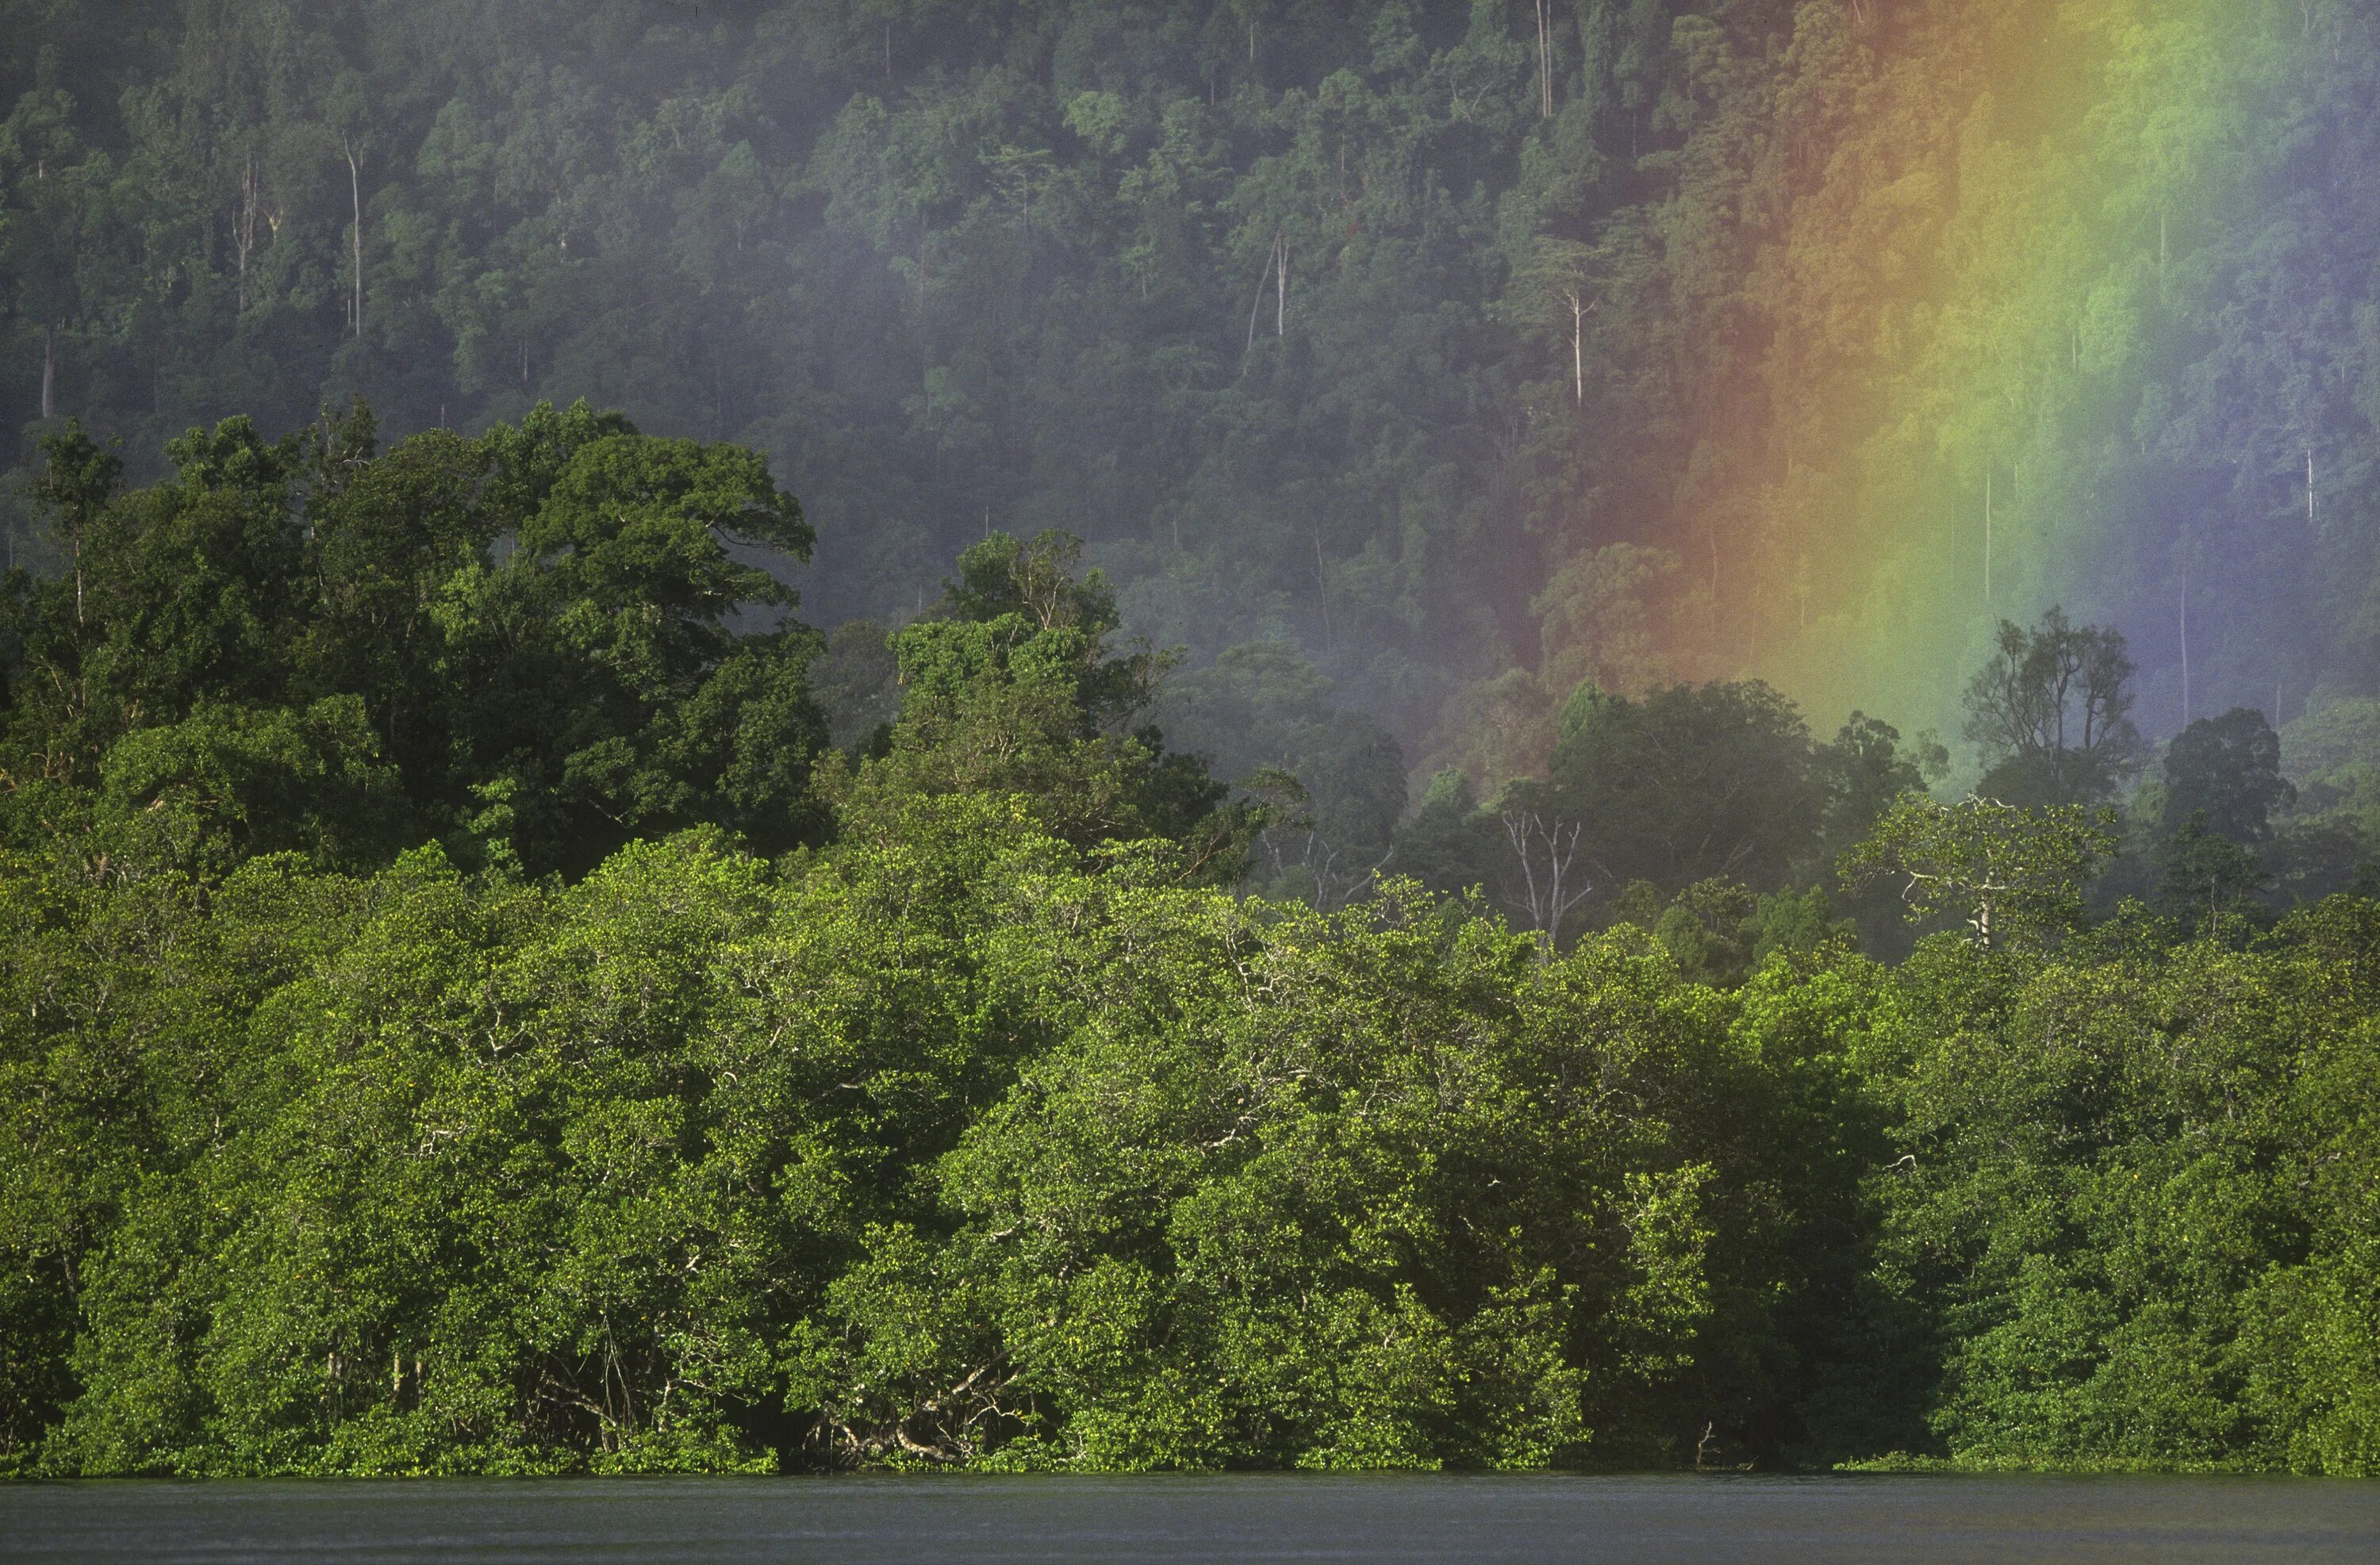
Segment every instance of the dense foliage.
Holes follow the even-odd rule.
[[[1818,1463],[1853,1460],[2380,1470],[2380,904],[2341,894],[2288,912],[2259,878],[2285,792],[2271,731],[2245,713],[2194,728],[2165,755],[2152,862],[2082,803],[1934,802],[1919,786],[1937,758],[1866,718],[1818,746],[1789,702],[1757,684],[1573,695],[1551,770],[1481,805],[1451,776],[1401,826],[1402,793],[1329,812],[1274,772],[1232,791],[1144,721],[1166,659],[1118,638],[1114,595],[1062,536],[978,542],[929,611],[891,637],[815,637],[734,544],[807,541],[798,509],[748,452],[650,436],[584,407],[377,450],[362,412],[272,445],[239,420],[176,443],[173,478],[131,491],[79,431],[52,441],[41,474],[61,572],[9,577],[0,636],[0,1464],[12,1474],[546,1472],[945,1463],[1012,1468]],[[1293,735],[1331,727],[1292,662],[1271,664],[1239,719]],[[2174,883],[2090,925],[2084,882],[2113,854]],[[1930,932],[1897,964],[1858,950],[1901,892]],[[1330,842],[1403,855],[1414,873],[1338,880]],[[2221,848],[2250,868],[2209,895],[2191,867]],[[2070,628],[2008,631],[2013,656]]]
[[[809,528],[752,452],[646,437],[582,406],[562,415],[548,406],[472,441],[432,431],[377,457],[367,411],[268,444],[244,418],[173,442],[169,481],[119,496],[115,461],[75,428],[51,443],[40,491],[59,516],[60,575],[9,579],[7,705],[0,719],[8,834],[193,873],[237,855],[286,846],[334,865],[371,864],[427,835],[445,837],[464,863],[583,869],[630,837],[699,819],[729,821],[766,846],[790,846],[810,828],[809,767],[826,738],[802,682],[801,634],[736,634],[722,623],[732,609],[791,603],[771,576],[731,559],[724,539],[740,536],[806,553]]]

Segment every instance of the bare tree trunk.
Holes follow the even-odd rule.
[[[1279,264],[1276,270],[1277,286],[1277,337],[1285,335],[1285,304],[1287,275],[1289,261],[1289,249],[1284,236],[1279,242]]]
[[[1549,828],[1536,813],[1507,810],[1500,816],[1522,869],[1532,924],[1543,934],[1539,946],[1539,960],[1548,959],[1558,952],[1560,923],[1593,891],[1592,883],[1581,886],[1565,885],[1578,850],[1581,824],[1556,819]],[[1545,880],[1538,878],[1535,854],[1541,840],[1547,854]]]
[[[1986,491],[1984,522],[1984,549],[1983,585],[1984,600],[1987,607],[1993,601],[1992,577],[1994,536],[1993,529],[1994,472],[1987,463],[1986,475]]]
[[[54,419],[55,411],[55,393],[57,325],[54,323],[47,327],[44,334],[43,360],[41,386],[41,418],[44,420]]]
[[[1572,335],[1574,397],[1578,406],[1584,407],[1583,343],[1585,317],[1599,309],[1601,297],[1588,301],[1578,287],[1563,289],[1560,296],[1572,310],[1573,321]]]
[[[1246,338],[1246,348],[1252,349],[1254,337],[1260,314],[1261,301],[1265,284],[1269,280],[1280,255],[1280,241],[1277,236],[1274,245],[1269,251],[1264,270],[1260,273],[1258,285],[1252,302]]]
[[[1585,302],[1579,292],[1572,291],[1564,296],[1573,314],[1572,346],[1573,349],[1574,394],[1577,406],[1584,407],[1583,345],[1583,324],[1585,314],[1591,312],[1600,301]]]
[[[2307,512],[2310,524],[2314,520],[2316,506],[2315,476],[2313,455],[2309,447],[2306,455]]]
[[[364,285],[358,156],[351,139],[343,132],[341,144],[350,169],[353,215],[353,314],[355,335],[361,339],[364,315]]]
[[[1318,518],[1313,533],[1318,599],[1325,635],[1326,647],[1335,649],[1335,632],[1330,616],[1327,572]]]
[[[1541,106],[1541,118],[1550,119],[1553,112],[1551,67],[1549,55],[1550,27],[1546,0],[1536,0],[1536,15],[1538,43]]]
[[[246,279],[250,257],[254,248],[259,199],[255,162],[252,156],[248,161],[243,181],[241,205],[234,223],[234,240],[237,256],[237,273],[236,313],[244,313],[247,302]]]
[[[2192,722],[2192,703],[2187,607],[2188,603],[2189,570],[2186,558],[2182,564],[2180,601],[2180,627],[2181,660],[2183,721],[2185,727]]]

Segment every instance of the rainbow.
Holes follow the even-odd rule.
[[[2207,430],[2201,377],[2240,314],[2246,239],[2274,203],[2303,196],[2281,170],[2295,156],[2341,30],[2369,25],[2336,0],[1847,0],[1802,7],[1756,124],[1698,126],[1682,154],[1676,191],[1653,212],[1690,413],[1647,537],[1681,558],[1683,588],[1662,640],[1670,667],[1685,677],[1766,676],[1827,723],[1853,707],[1954,734],[1957,694],[2001,616],[2026,620],[2055,602],[2126,630],[2139,661],[2143,727],[2168,731],[2221,705],[2298,706],[2313,674],[2299,632],[2259,635],[2256,616],[2285,613],[2278,580],[2235,596],[2252,562],[2295,546],[2273,529],[2315,523],[2324,477],[2317,409],[2254,405],[2243,428]],[[1731,187],[1718,174],[1749,147],[1754,177]],[[1730,280],[1696,296],[1676,281],[1704,275]]]

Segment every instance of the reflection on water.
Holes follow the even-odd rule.
[[[0,1559],[31,1560],[635,1560],[908,1562],[1296,1560],[1561,1562],[1874,1561],[2133,1560],[2380,1560],[2380,1484],[2245,1479],[1489,1477],[1241,1477],[343,1482],[0,1486]]]

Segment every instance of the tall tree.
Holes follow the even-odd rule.
[[[1565,707],[1548,776],[1561,793],[1569,819],[1585,823],[1580,851],[1604,886],[1613,890],[1645,880],[1670,893],[1705,880],[1729,879],[1763,890],[1781,887],[1813,849],[1827,794],[1805,725],[1793,705],[1764,684],[1735,683],[1674,686],[1633,699],[1585,687]]]
[[[2195,721],[2171,742],[2163,759],[2164,801],[2160,830],[2170,835],[2193,819],[2202,819],[2204,828],[2237,844],[2257,844],[2270,839],[2273,811],[2293,803],[2298,790],[2281,772],[2281,741],[2260,711],[2238,707],[2220,716]]]
[[[2120,634],[2109,627],[2075,625],[2055,607],[2031,630],[2001,621],[1995,655],[1971,680],[1964,697],[1967,737],[1980,748],[1986,770],[1981,791],[1990,796],[2021,805],[2092,805],[2112,798],[2146,761],[2146,745],[2131,720],[2132,664]]]

